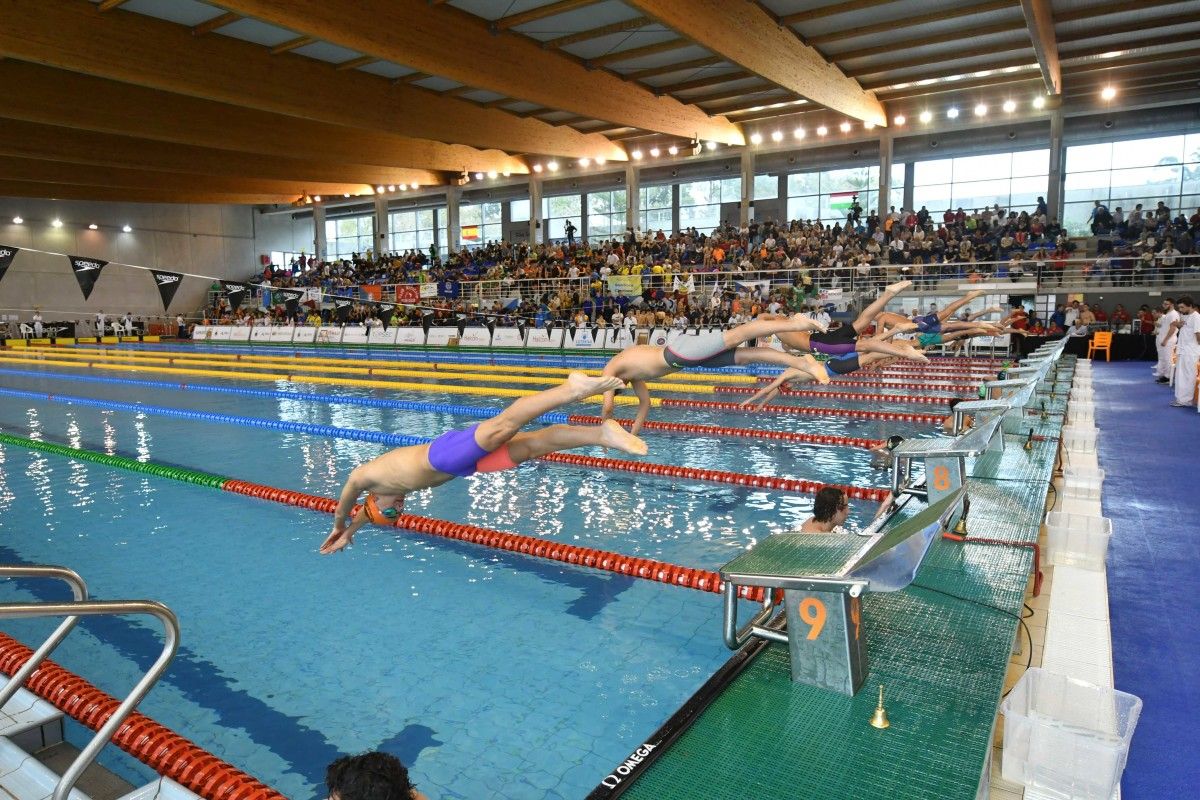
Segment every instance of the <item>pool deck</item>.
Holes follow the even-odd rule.
[[[628,785],[606,795],[657,800],[705,798],[927,798],[972,800],[978,796],[993,744],[994,726],[1032,573],[1033,555],[1029,548],[966,542],[936,538],[913,584],[898,593],[865,595],[863,613],[870,674],[855,697],[791,682],[787,645],[764,644],[683,733]],[[1056,458],[1065,404],[1057,399],[1048,406],[1049,420],[1030,416],[1023,427],[1042,437],[1026,452],[1024,435],[1006,434],[1004,452],[984,454],[968,465],[969,531],[972,536],[1016,543],[1037,543]],[[868,725],[883,683],[891,727],[881,731]],[[1073,371],[1064,360],[1054,391],[1066,393]]]

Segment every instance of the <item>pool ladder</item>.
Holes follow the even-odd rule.
[[[0,775],[0,787],[19,800],[44,798],[53,773],[32,758],[20,758],[25,753],[7,737],[61,720],[62,716],[52,705],[35,697],[22,688],[25,682],[70,633],[82,617],[143,615],[155,617],[164,628],[163,648],[157,659],[54,784],[52,800],[85,797],[73,788],[81,776],[165,671],[177,651],[180,628],[175,614],[163,604],[146,600],[123,600],[101,601],[89,600],[86,585],[78,573],[66,567],[42,565],[0,565],[0,578],[27,578],[59,580],[69,585],[73,594],[72,602],[0,603],[0,619],[59,618],[64,619],[0,690]],[[182,796],[177,792],[159,791],[159,783],[165,791],[166,778],[152,784],[153,792],[146,795],[146,789],[138,790],[125,797]],[[187,796],[196,796],[176,785]]]

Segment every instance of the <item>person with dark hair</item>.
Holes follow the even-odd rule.
[[[397,757],[382,752],[368,752],[353,756],[345,756],[334,761],[327,768],[325,781],[327,785],[330,800],[429,800],[426,796],[417,790],[410,781],[407,768]]]
[[[825,486],[817,492],[814,502],[813,515],[801,525],[800,532],[820,534],[847,534],[852,533],[843,527],[849,516],[850,508],[848,496],[843,489],[833,486]],[[881,502],[874,518],[881,517],[891,506],[894,498],[890,492]]]
[[[954,398],[949,401],[948,406],[949,414],[943,419],[942,426],[944,432],[948,434],[953,434],[954,409],[962,400],[962,398]],[[962,432],[964,432],[973,426],[973,417],[970,415],[964,415]]]
[[[1176,362],[1174,380],[1174,390],[1175,398],[1171,405],[1178,407],[1193,407],[1197,379],[1197,365],[1200,360],[1200,314],[1194,301],[1190,296],[1184,296],[1175,301],[1180,317],[1171,325],[1177,332]]]
[[[897,447],[904,441],[904,437],[897,435],[889,436],[881,445],[870,449],[871,455],[871,466],[880,469],[891,469],[894,459],[892,452]]]

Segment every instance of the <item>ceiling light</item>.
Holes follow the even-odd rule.
[[[313,202],[319,202],[321,201],[321,197],[320,195],[316,195],[312,197]]]
[[[606,162],[606,157],[596,157],[594,161],[597,166],[603,166]]]
[[[384,187],[380,185],[375,187],[375,192],[379,194],[381,194],[385,192]]]
[[[398,185],[399,190],[403,192],[407,190],[408,189],[408,185],[403,183]]]
[[[650,149],[649,153],[651,157],[659,157],[661,150],[656,146]]]
[[[1021,67],[1017,66],[1004,67],[1003,72],[1007,74],[1015,73],[1021,69]]]
[[[591,162],[589,158],[584,157],[584,158],[579,159],[578,163],[580,167],[586,167],[590,166]]]
[[[350,196],[350,194],[348,193],[344,193],[343,196],[345,198],[349,198]]]
[[[482,180],[484,176],[482,172],[475,172],[473,177],[477,180]],[[394,187],[390,187],[393,188],[394,190]]]
[[[61,219],[56,218],[51,222],[52,227],[56,228],[60,228],[64,225]]]
[[[24,223],[22,222],[24,222],[23,218],[18,215],[13,218],[13,224],[19,225]]]
[[[669,155],[674,156],[678,154],[678,147],[672,144],[667,151]]]
[[[1040,109],[1044,108],[1046,102],[1044,96],[1036,96],[1032,102],[1033,107],[1036,109]]]
[[[806,133],[805,129],[802,127],[797,127],[793,132],[794,137],[798,140],[803,139]]]
[[[990,70],[982,70],[974,73],[973,72],[973,76],[977,78],[982,78],[990,76],[993,72]]]
[[[898,114],[893,118],[893,123],[897,126],[903,126],[906,122],[906,117],[902,114]]]
[[[988,106],[983,103],[978,103],[974,108],[974,112],[975,116],[980,117],[986,116],[988,110]]]
[[[717,142],[709,140],[706,144],[707,149],[711,151],[717,149]]]
[[[957,75],[952,75],[944,77],[943,80],[947,82],[952,82],[956,81],[961,80],[964,76],[960,74],[955,74]]]
[[[1103,88],[1101,92],[1101,98],[1106,101],[1112,100],[1117,94],[1115,87],[1108,85]]]
[[[828,132],[828,128],[822,124],[816,129],[816,133],[820,136],[825,136]]]
[[[387,186],[387,190],[390,192],[395,192],[397,187],[393,184]]]
[[[852,127],[850,121],[845,121],[839,125],[839,129],[844,133],[849,133]]]
[[[932,113],[927,110],[921,112],[919,116],[919,120],[923,123],[929,123],[932,119]]]
[[[1004,102],[1002,106],[1003,111],[1007,113],[1013,113],[1016,108],[1016,104],[1013,100],[1009,99]]]
[[[486,174],[489,179],[495,179],[498,177],[498,173],[495,171],[490,171]]]
[[[635,160],[640,160],[643,155],[641,149],[636,149],[630,152],[630,156]]]
[[[1109,51],[1104,53],[1099,56],[1101,58],[1108,59],[1118,57],[1125,54],[1126,51],[1118,50],[1113,51]]]
[[[902,83],[894,84],[891,88],[898,90],[907,88],[912,84],[905,82]]]
[[[750,140],[753,145],[757,145],[761,144],[763,140],[761,134],[757,132],[751,135]]]
[[[782,141],[783,135],[782,131],[777,130],[771,133],[772,142],[773,141],[777,143]]]
[[[94,223],[92,223],[87,227],[91,230],[98,230],[98,225]]]
[[[511,176],[511,172],[507,170],[506,170],[501,173],[503,177],[507,178]],[[415,189],[415,184],[414,187]]]
[[[126,224],[125,224],[122,229],[124,233],[131,233],[133,229],[130,225]]]
[[[543,169],[542,165],[539,162],[538,164],[534,164],[533,169],[534,173],[541,173]]]
[[[546,163],[547,169],[552,172],[557,171],[559,167],[558,161],[552,160]]]
[[[949,119],[955,119],[959,116],[959,112],[956,107],[952,107],[947,110],[946,114]]]
[[[864,130],[870,130],[874,129],[877,125],[872,121],[868,120],[863,122]]]

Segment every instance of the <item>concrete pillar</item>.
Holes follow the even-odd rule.
[[[534,173],[530,173],[528,190],[530,206],[528,226],[528,240],[531,246],[535,246],[543,240],[542,232],[543,226],[542,216],[543,194],[543,180]]]
[[[740,169],[741,179],[741,193],[739,211],[739,226],[748,225],[750,220],[750,209],[754,191],[755,161],[753,150],[745,147],[741,153]]]
[[[640,224],[640,176],[637,167],[631,162],[627,162],[625,166],[625,183],[627,195],[626,229],[637,229]]]
[[[680,189],[678,183],[672,183],[672,228],[674,232],[678,232],[682,230],[680,209]]]
[[[314,253],[319,260],[326,260],[328,251],[326,231],[326,211],[324,206],[318,204],[313,207],[313,214],[314,236],[313,240],[314,248]]]
[[[893,136],[889,131],[880,135],[878,194],[878,206],[876,210],[879,214],[881,219],[888,209],[890,193],[890,178],[893,162]],[[871,209],[866,208],[864,217],[870,213]]]
[[[1061,223],[1063,216],[1063,195],[1065,176],[1064,168],[1065,150],[1063,144],[1064,116],[1061,106],[1051,111],[1050,120],[1049,167],[1047,192],[1045,197],[1051,218],[1056,219]]]
[[[905,180],[903,194],[903,208],[913,210],[914,201],[915,162],[910,161],[905,163]]]
[[[387,198],[381,195],[374,195],[374,253],[376,257],[388,250],[389,221],[388,216],[388,203]]]
[[[459,211],[462,189],[456,186],[449,186],[446,191],[447,213],[447,240],[446,244],[448,253],[455,253],[459,248],[459,241],[461,233]]]

